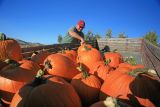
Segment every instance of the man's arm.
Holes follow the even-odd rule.
[[[83,38],[79,35],[73,31],[71,30],[70,29],[68,33],[73,37],[81,41],[81,45],[82,44],[85,42]]]

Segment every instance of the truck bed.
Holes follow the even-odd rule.
[[[115,49],[117,49],[119,53],[120,53],[124,56],[122,57],[127,57],[132,56],[136,59],[137,63],[142,64],[147,68],[149,68],[154,69],[157,73],[157,74],[160,79],[160,48],[156,46],[153,45],[146,40],[145,40],[141,38],[113,38],[109,39],[103,39],[92,41],[86,42],[90,44],[99,50],[111,51]],[[31,56],[31,55],[34,51],[38,51],[43,49],[47,50],[52,53],[55,53],[63,49],[68,48],[75,50],[79,47],[79,44],[73,44],[67,43],[65,44],[56,44],[41,46],[36,47],[22,48],[22,53],[25,59],[26,58],[27,58]]]

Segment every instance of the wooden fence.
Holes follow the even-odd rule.
[[[112,38],[108,39],[102,39],[98,40],[98,45],[101,51],[102,50],[107,51],[111,51],[115,49],[117,49],[119,53],[120,53],[124,56],[122,57],[129,57],[131,56],[135,58],[137,63],[142,64],[143,64],[142,59],[141,51],[142,39],[140,38]]]
[[[154,69],[157,73],[160,78],[160,48],[152,44],[146,40],[142,40],[142,55],[143,59],[142,57],[145,66],[148,68],[150,68]]]
[[[111,49],[111,51],[115,49],[117,49],[119,51],[130,51],[137,52],[141,52],[141,48],[142,40],[141,38],[111,38],[109,39],[102,39],[98,40],[98,45],[100,50],[105,48],[109,48],[110,51]]]

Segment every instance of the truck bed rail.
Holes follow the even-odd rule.
[[[57,53],[57,52],[62,50],[66,48],[72,49],[73,50],[77,50],[77,48],[81,45],[79,44],[70,43],[66,43],[64,44],[60,44],[46,45],[38,46],[34,47],[22,48],[22,54],[24,58],[26,58],[30,57],[33,53],[33,52],[43,50],[43,49],[48,51],[52,53]],[[97,40],[93,40],[95,41],[89,41],[85,42],[90,44],[95,48],[99,49],[97,42]]]
[[[143,39],[142,42],[142,53],[143,59],[142,57],[144,65],[148,68],[150,68],[154,69],[157,73],[160,78],[160,48],[152,44],[146,40]]]

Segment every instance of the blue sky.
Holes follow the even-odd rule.
[[[112,29],[113,38],[115,37],[120,33],[125,32],[126,35],[131,38],[138,38],[144,36],[147,32],[151,31],[155,31],[160,36],[160,0],[78,0],[36,0],[0,0],[0,32],[3,32],[11,37],[19,39],[30,42],[37,42],[45,44],[50,44],[57,43],[57,36],[60,34],[65,35],[68,29],[76,24],[79,19],[83,19],[86,23],[86,27],[84,30],[85,34],[89,30],[96,34],[101,34],[103,37],[108,29]]]

